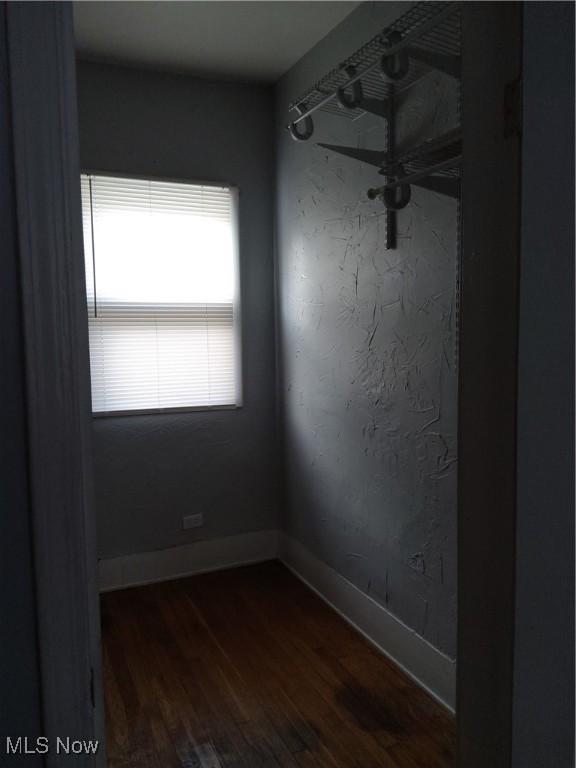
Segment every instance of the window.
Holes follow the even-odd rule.
[[[93,412],[97,414],[240,405],[237,284],[236,197],[231,188],[89,175],[81,175]]]

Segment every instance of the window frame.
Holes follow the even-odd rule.
[[[120,171],[113,171],[82,168],[79,176],[90,175],[121,179],[131,179],[145,181],[207,186],[230,189],[232,208],[233,251],[235,282],[234,307],[234,345],[237,364],[235,374],[236,402],[232,404],[218,405],[183,406],[142,409],[129,409],[110,411],[91,411],[92,419],[109,419],[119,417],[165,415],[220,411],[236,411],[243,408],[243,368],[242,331],[242,297],[240,227],[240,191],[238,185],[228,181],[204,180],[181,177],[172,177],[153,174],[137,174]],[[82,239],[83,266],[85,265],[84,240]],[[87,324],[89,319],[88,307],[86,302],[86,318]],[[84,271],[84,286],[86,283],[86,276]],[[85,287],[85,300],[87,299]]]

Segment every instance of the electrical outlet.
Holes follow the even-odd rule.
[[[182,525],[183,529],[188,529],[202,527],[203,525],[203,514],[193,514],[195,515],[186,516],[182,518]]]

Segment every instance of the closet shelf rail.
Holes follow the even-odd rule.
[[[454,129],[437,138],[425,142],[395,158],[392,164],[383,163],[379,172],[387,177],[387,183],[380,187],[368,190],[368,196],[371,200],[384,195],[392,190],[411,185],[416,185],[457,199],[460,189],[460,170],[462,159],[461,129]]]
[[[332,70],[290,106],[297,114],[287,127],[295,140],[307,140],[313,133],[312,114],[318,110],[343,114],[355,117],[366,111],[374,111],[374,99],[385,103],[393,84],[397,84],[396,95],[435,68],[457,79],[460,72],[460,2],[432,2],[420,2],[358,50],[338,67]],[[355,98],[346,98],[347,89],[352,89]],[[304,121],[304,129],[296,127]],[[380,109],[385,117],[385,106]]]
[[[440,71],[458,82],[461,68],[461,2],[430,1],[414,4],[409,10],[359,49],[337,68],[332,70],[289,107],[298,113],[287,127],[293,139],[300,142],[310,139],[314,132],[313,114],[317,111],[336,113],[354,119],[368,112],[384,119],[383,149],[379,150],[323,143],[318,146],[375,167],[383,178],[384,185],[367,191],[370,199],[381,199],[386,208],[386,249],[396,248],[397,212],[409,204],[412,184],[446,195],[458,198],[460,190],[461,139],[460,130],[456,129],[404,152],[396,152],[396,114],[399,95],[431,71]]]

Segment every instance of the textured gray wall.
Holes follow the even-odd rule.
[[[80,62],[78,70],[79,108],[82,168],[89,170],[232,183],[240,189],[240,244],[242,307],[243,408],[233,411],[107,418],[94,420],[94,442],[99,548],[102,557],[174,546],[193,540],[277,527],[277,473],[275,421],[273,247],[273,91],[264,87],[224,83]],[[203,512],[204,529],[182,531],[181,516]]]
[[[397,250],[384,250],[384,206],[366,199],[366,190],[380,180],[375,170],[315,146],[315,140],[382,150],[383,123],[375,117],[352,122],[340,117],[317,113],[315,137],[307,143],[295,144],[284,129],[289,101],[381,28],[408,3],[362,5],[281,81],[277,100],[278,202],[279,360],[285,443],[285,529],[315,554],[448,655],[455,655],[456,569],[456,427],[455,309],[457,204],[452,200],[414,187],[412,202],[398,217],[399,240]],[[433,137],[456,124],[456,86],[449,78],[437,74],[414,86],[405,97],[398,118],[398,141],[401,146]]]
[[[517,768],[571,768],[574,764],[574,307],[574,4],[556,2],[530,2],[524,8],[524,87],[522,248],[520,297],[518,427],[518,476],[513,766]]]

